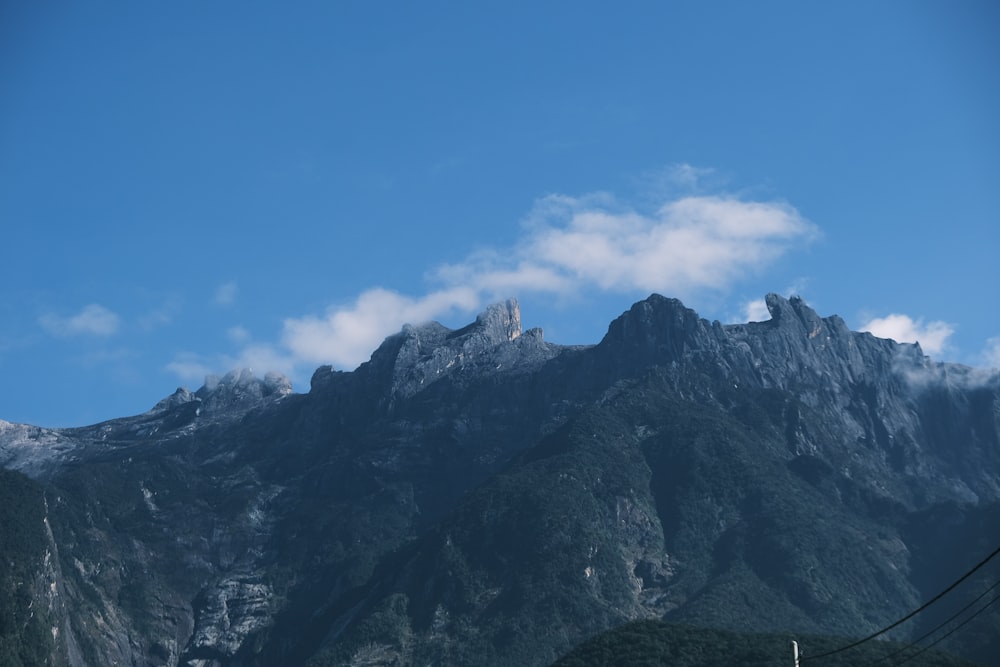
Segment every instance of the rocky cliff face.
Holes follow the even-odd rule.
[[[916,344],[900,344],[865,333],[851,332],[839,317],[821,318],[798,297],[787,300],[771,293],[766,300],[772,318],[765,322],[725,326],[701,320],[677,301],[654,297],[638,304],[612,324],[601,348],[607,347],[612,360],[609,366],[637,369],[654,365],[674,367],[677,387],[723,406],[729,395],[742,390],[776,390],[794,396],[796,404],[788,409],[786,443],[790,453],[799,456],[821,455],[845,473],[908,503],[951,500],[972,502],[998,498],[997,406],[995,397],[1000,381],[998,374],[956,365],[931,363]]]
[[[43,429],[0,422],[0,465],[29,475],[43,494],[51,536],[49,561],[31,566],[53,581],[47,605],[60,628],[52,649],[64,664],[211,665],[328,664],[544,664],[589,635],[631,619],[655,617],[730,628],[861,634],[903,613],[934,591],[936,571],[962,572],[978,546],[975,535],[999,535],[1000,469],[1000,376],[928,360],[918,348],[850,331],[838,317],[821,318],[800,300],[769,295],[770,321],[726,326],[701,319],[679,302],[654,295],[615,319],[601,343],[587,347],[553,346],[535,329],[523,332],[517,302],[497,303],[459,331],[435,323],[404,327],[352,374],[318,368],[308,394],[294,394],[284,377],[236,371],[193,392],[179,390],[142,415],[77,429]],[[946,524],[965,531],[962,554],[933,547]],[[976,637],[958,646],[975,656],[998,646]]]

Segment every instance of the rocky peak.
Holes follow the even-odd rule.
[[[711,328],[708,322],[699,318],[696,312],[686,307],[679,300],[654,294],[644,300],[638,302],[611,324],[600,346],[628,365],[655,363],[665,363],[679,359],[688,351],[711,346]]]
[[[412,395],[439,379],[474,366],[488,367],[494,370],[506,370],[529,358],[535,360],[551,357],[555,352],[553,347],[543,342],[541,329],[532,329],[529,336],[523,336],[519,305],[516,299],[509,299],[489,306],[470,324],[454,331],[436,322],[419,325],[405,325],[400,332],[387,338],[375,352],[370,361],[358,368],[364,375],[390,381],[392,397]]]
[[[484,339],[497,344],[514,340],[522,334],[521,316],[518,301],[514,299],[508,299],[503,302],[490,305],[484,312],[478,315],[473,326]]]
[[[280,373],[268,372],[263,379],[258,379],[251,368],[234,369],[221,378],[215,375],[207,375],[203,386],[194,393],[193,398],[201,401],[202,411],[215,412],[248,407],[270,397],[277,398],[292,393],[292,386],[290,380]],[[183,390],[178,390],[175,397]]]
[[[798,296],[787,298],[772,293],[767,295],[765,301],[772,318],[768,321],[727,327],[730,339],[751,352],[750,358],[770,384],[784,387],[806,383],[839,386],[855,382],[878,383],[883,384],[893,377],[896,365],[904,360],[908,363],[922,363],[923,355],[916,346],[876,338],[868,334],[851,331],[843,319],[836,315],[821,317]]]
[[[271,371],[265,374],[263,380],[256,377],[251,368],[233,369],[220,379],[217,375],[207,375],[204,384],[195,394],[200,398],[204,398],[218,392],[235,392],[239,391],[260,392],[260,396],[268,396],[274,394],[285,395],[292,392],[291,381],[283,374]]]
[[[850,333],[849,329],[840,317],[835,315],[825,318],[820,316],[799,296],[792,296],[787,299],[775,293],[768,293],[765,298],[765,302],[771,317],[772,324],[784,327],[796,328],[804,332],[808,335],[814,337],[824,328],[835,332],[839,335]]]
[[[173,394],[161,400],[152,408],[152,412],[159,412],[171,409],[198,399],[194,394],[184,387],[179,387]]]
[[[690,368],[716,368],[736,386],[749,385],[786,388],[794,387],[807,392],[811,386],[841,387],[856,382],[884,385],[898,379],[898,371],[911,367],[922,368],[927,362],[918,346],[875,338],[869,334],[852,332],[840,316],[821,317],[798,295],[788,298],[772,293],[764,298],[772,319],[762,322],[727,325],[708,322],[678,300],[655,294],[635,304],[612,323],[598,348],[602,363],[626,374],[651,365],[687,364]]]

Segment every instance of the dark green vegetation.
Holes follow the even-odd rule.
[[[236,374],[193,394],[182,390],[144,415],[80,429],[46,432],[0,424],[0,457],[43,482],[54,539],[49,560],[28,540],[15,558],[25,573],[46,571],[45,587],[23,588],[33,611],[43,605],[59,628],[55,653],[69,664],[235,665],[545,665],[601,632],[638,620],[657,619],[688,628],[674,638],[695,647],[694,628],[710,628],[740,652],[749,634],[810,637],[806,654],[829,637],[863,637],[918,607],[1000,545],[1000,376],[980,377],[961,367],[933,364],[916,348],[850,332],[838,318],[820,318],[800,301],[770,297],[772,321],[729,327],[707,322],[675,301],[651,296],[614,322],[601,344],[583,349],[551,346],[536,331],[520,332],[515,304],[493,307],[473,324],[456,332],[431,323],[393,336],[355,373],[318,369],[308,395],[287,394],[278,380]],[[918,639],[1000,579],[999,557],[927,612],[889,633],[897,642]],[[1000,664],[1000,617],[994,607],[938,646],[982,664]],[[25,618],[24,596],[10,608]],[[17,525],[4,522],[2,545]]]
[[[51,664],[54,642],[50,629],[52,625],[46,594],[53,577],[45,572],[50,556],[44,520],[46,515],[42,487],[22,474],[0,469],[0,600],[0,665],[15,667]]]
[[[370,652],[384,656],[400,656],[414,637],[429,636],[432,643],[409,647],[416,663],[446,656],[446,664],[538,664],[584,637],[635,618],[658,617],[694,625],[764,631],[779,628],[801,633],[836,632],[846,635],[885,626],[944,587],[941,577],[956,577],[988,551],[984,545],[1000,534],[998,516],[971,520],[956,505],[953,529],[977,536],[957,552],[925,533],[911,534],[923,518],[802,456],[789,460],[783,435],[785,415],[792,409],[805,410],[790,397],[766,390],[732,393],[724,410],[680,399],[668,373],[657,369],[639,379],[620,382],[599,405],[592,406],[513,460],[510,466],[461,500],[456,511],[420,542],[379,591],[386,601],[370,607],[371,621],[311,665],[344,664]],[[985,659],[998,647],[989,621],[983,618],[958,637],[966,653]],[[940,576],[915,589],[907,570],[934,567]],[[920,556],[930,548],[939,553],[909,560],[906,544]],[[831,504],[826,493],[834,493],[840,502]],[[1000,574],[1000,561],[988,571]]]
[[[793,665],[791,642],[793,638],[799,643],[800,657],[832,651],[848,643],[843,639],[814,636],[793,636],[786,634],[754,634],[705,629],[654,621],[643,621],[626,625],[589,640],[554,663],[553,667],[720,667],[726,666],[759,667]],[[912,656],[913,651],[901,651],[906,646],[890,642],[874,642],[810,663],[830,667],[856,667],[860,665],[890,665],[895,663],[884,659],[892,655],[895,662]],[[970,667],[975,664],[937,651],[928,651],[905,662],[912,667]]]

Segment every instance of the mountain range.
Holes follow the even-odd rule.
[[[691,627],[787,636],[865,637],[917,608],[1000,547],[1000,373],[929,360],[917,344],[901,344],[850,330],[839,316],[821,317],[802,300],[770,294],[768,321],[729,325],[706,321],[677,300],[653,295],[621,314],[596,346],[561,346],[546,342],[540,329],[523,330],[516,300],[494,304],[461,330],[434,323],[403,327],[353,373],[319,367],[307,393],[295,393],[286,377],[243,370],[210,379],[195,393],[181,388],[142,414],[79,428],[52,429],[0,422],[0,642],[0,664],[226,666],[281,665],[549,665],[589,638],[636,620],[654,619]],[[932,607],[884,635],[899,642],[916,641],[1000,579],[1000,560],[988,562]],[[1000,665],[1000,614],[988,608],[937,646],[970,660]]]

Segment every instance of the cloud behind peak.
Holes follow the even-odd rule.
[[[331,306],[323,313],[286,318],[273,357],[294,365],[330,363],[351,369],[364,361],[381,341],[403,325],[474,312],[489,302],[509,297],[545,294],[578,299],[597,292],[642,296],[655,291],[686,299],[705,291],[723,291],[748,275],[759,273],[784,254],[816,238],[820,231],[791,205],[781,201],[755,201],[728,194],[661,197],[653,206],[635,207],[604,191],[577,197],[554,193],[538,200],[521,223],[522,237],[509,247],[480,248],[460,261],[431,268],[427,274],[428,287],[422,295],[408,295],[380,287],[364,291],[352,302]],[[294,374],[292,368],[276,368],[288,375]]]

